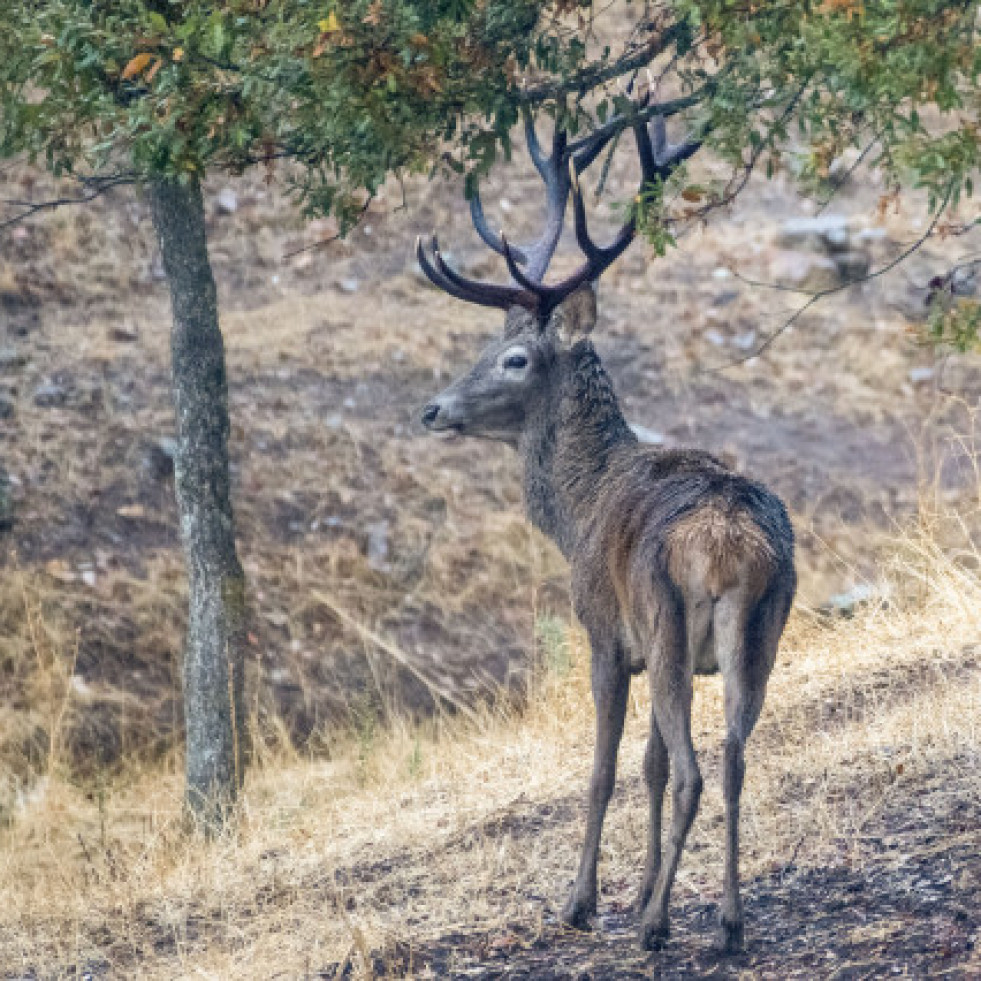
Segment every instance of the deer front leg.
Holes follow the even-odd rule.
[[[603,822],[615,782],[617,753],[623,730],[630,678],[627,667],[613,650],[599,647],[594,642],[592,656],[592,686],[596,717],[596,737],[593,768],[588,795],[588,812],[585,839],[577,877],[571,894],[563,909],[562,918],[567,924],[582,929],[588,927],[588,919],[596,910],[598,856]]]

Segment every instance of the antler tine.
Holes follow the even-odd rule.
[[[537,294],[543,289],[543,284],[530,279],[526,273],[520,269],[514,249],[507,241],[502,230],[500,237],[504,248],[503,252],[510,274],[519,285]]]
[[[526,142],[533,163],[543,180],[548,181],[549,159],[544,153],[540,144],[531,112],[526,107],[523,111],[523,119],[525,128]]]
[[[658,159],[664,154],[667,149],[666,123],[663,115],[657,115],[651,121],[648,128],[651,146],[656,159]]]
[[[505,253],[502,238],[494,233],[487,222],[482,206],[479,190],[475,190],[470,202],[471,219],[476,231],[484,243],[495,252],[503,256]],[[528,261],[524,251],[515,246],[510,247],[517,261],[524,263]]]
[[[517,287],[497,284],[487,284],[467,279],[452,269],[445,261],[440,252],[435,233],[430,241],[435,266],[426,254],[421,237],[417,237],[416,246],[416,254],[420,265],[426,275],[437,287],[459,299],[480,305],[506,310],[515,305],[520,305],[532,311],[537,309],[539,299],[531,292]]]
[[[568,185],[563,166],[566,152],[567,139],[565,131],[559,126],[553,134],[551,155],[546,156],[540,143],[531,113],[525,109],[523,113],[527,145],[534,164],[545,185],[546,191],[546,216],[543,231],[535,242],[526,247],[510,246],[512,258],[527,268],[531,280],[540,280],[544,275],[561,235],[568,192]],[[479,191],[476,187],[469,203],[472,222],[481,240],[496,253],[505,255],[502,238],[491,229],[485,217]]]

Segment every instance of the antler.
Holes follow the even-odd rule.
[[[450,268],[442,258],[435,233],[431,243],[433,262],[427,256],[420,237],[415,248],[420,265],[429,279],[438,287],[460,299],[482,305],[505,309],[519,305],[544,318],[567,296],[587,282],[596,280],[629,245],[636,233],[636,220],[632,215],[609,245],[601,248],[589,236],[583,199],[578,178],[616,134],[622,131],[617,119],[570,147],[564,128],[556,127],[549,156],[544,155],[530,113],[524,115],[528,151],[546,187],[546,214],[543,232],[532,245],[521,248],[510,244],[502,232],[493,233],[486,221],[478,193],[471,198],[471,218],[481,239],[493,250],[505,258],[513,284],[487,284],[465,278]],[[664,119],[657,115],[649,124],[639,120],[632,123],[640,157],[643,185],[659,178],[665,179],[680,163],[697,151],[701,143],[693,140],[674,147],[667,145]],[[576,239],[587,261],[575,272],[555,285],[545,284],[544,277],[562,232],[565,209],[570,190],[573,196]],[[639,107],[646,106],[649,93]]]
[[[567,134],[561,127],[556,127],[552,140],[551,152],[547,157],[543,152],[530,112],[524,110],[524,120],[527,146],[533,162],[546,188],[546,213],[543,231],[534,243],[524,248],[512,247],[512,254],[517,261],[526,267],[527,274],[536,282],[544,277],[561,235],[570,187],[568,169],[566,164]],[[505,252],[503,236],[492,231],[486,222],[479,193],[476,188],[470,202],[471,217],[475,228],[483,241],[494,251],[503,256]],[[609,142],[607,136],[601,143]]]
[[[572,191],[576,237],[578,245],[586,257],[586,262],[572,274],[554,285],[532,283],[527,276],[521,274],[512,254],[505,256],[510,272],[519,284],[541,296],[540,310],[551,310],[587,282],[594,282],[630,245],[636,233],[636,217],[633,213],[619,231],[610,245],[603,247],[596,244],[589,235],[585,207],[579,180],[579,171],[574,157],[570,162],[570,179]],[[663,181],[685,160],[696,153],[702,143],[692,140],[673,147],[667,143],[664,117],[657,116],[647,124],[639,122],[632,125],[636,140],[642,173],[640,188],[658,179]]]

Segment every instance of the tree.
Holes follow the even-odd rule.
[[[793,163],[803,182],[831,194],[830,163],[850,145],[887,175],[892,196],[905,187],[925,187],[933,234],[943,223],[956,232],[953,210],[972,190],[979,159],[978,4],[928,0],[778,0],[669,0],[596,5],[584,0],[253,0],[22,0],[0,18],[0,154],[23,154],[81,182],[81,201],[120,183],[146,183],[172,294],[174,395],[178,421],[177,488],[191,593],[190,626],[185,658],[189,807],[212,826],[235,796],[243,764],[241,698],[245,588],[237,558],[228,482],[224,356],[203,225],[200,182],[206,172],[278,167],[306,214],[334,213],[347,231],[387,177],[448,168],[464,176],[469,197],[500,154],[508,155],[514,124],[544,114],[571,135],[565,153],[579,153],[599,133],[615,151],[619,131],[646,118],[681,135],[679,159],[709,149],[731,164],[731,178],[714,185],[691,184],[683,166],[629,203],[655,252],[669,248],[679,223],[703,220],[732,202],[757,168],[770,174]],[[963,344],[976,340],[977,307],[964,318],[941,281],[937,286],[940,332]],[[54,202],[28,202],[10,222]],[[632,97],[640,85],[650,90],[643,103]]]
[[[177,420],[176,487],[189,584],[189,623],[183,661],[188,809],[208,829],[220,828],[241,784],[246,749],[243,686],[246,629],[245,580],[237,555],[229,484],[226,373],[215,286],[208,258],[200,179],[211,170],[231,171],[288,158],[298,163],[293,186],[307,211],[335,212],[348,228],[377,187],[395,169],[417,167],[434,156],[453,104],[460,111],[476,108],[473,64],[500,78],[488,91],[503,89],[510,57],[522,56],[541,4],[488,4],[471,21],[468,3],[351,3],[236,0],[219,4],[176,0],[25,0],[0,19],[0,152],[41,160],[55,175],[77,175],[85,201],[123,182],[145,184],[171,294],[173,395]],[[13,219],[59,202],[30,203]]]

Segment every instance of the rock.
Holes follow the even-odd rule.
[[[846,216],[822,215],[823,216],[790,219],[783,222],[777,234],[777,242],[784,247],[794,249],[803,248],[820,249],[828,252],[843,251],[848,248],[850,240],[849,220]]]
[[[119,342],[128,343],[137,341],[139,338],[139,334],[135,327],[127,325],[117,325],[110,330],[109,335],[110,339]]]
[[[738,349],[745,352],[752,350],[757,345],[757,333],[754,329],[750,329],[733,337],[732,344]]]
[[[171,437],[161,437],[145,449],[142,464],[145,473],[154,480],[165,480],[173,475],[177,446],[176,440]]]
[[[912,368],[909,373],[909,380],[913,385],[922,384],[931,380],[934,376],[934,368],[926,366]]]
[[[389,524],[386,519],[372,524],[367,527],[367,556],[369,565],[377,571],[384,571],[388,569],[389,542]]]
[[[357,278],[351,277],[347,277],[340,280],[338,285],[342,292],[350,294],[356,293],[360,288],[360,282]]]
[[[230,215],[235,214],[238,208],[238,200],[237,195],[232,188],[224,188],[216,195],[216,209],[218,214],[223,215]]]
[[[714,307],[719,308],[727,306],[739,298],[739,292],[735,290],[727,290],[718,294],[712,298],[711,302]]]
[[[630,428],[641,443],[652,445],[663,445],[667,438],[661,433],[648,428],[636,423],[630,423]]]
[[[725,339],[721,333],[713,329],[705,332],[704,339],[714,346],[720,347],[725,344]]]
[[[830,257],[801,252],[781,251],[771,261],[769,275],[774,283],[785,285],[804,290],[818,291],[839,285],[840,277],[837,263]]]
[[[868,605],[874,601],[885,605],[887,598],[883,591],[871,584],[856,584],[844,592],[830,597],[826,604],[819,608],[820,612],[827,614],[848,617],[853,616],[859,607]]]
[[[6,348],[0,348],[0,371],[11,371],[25,366],[28,359],[14,348],[8,347]]]
[[[867,277],[871,267],[870,246],[886,235],[883,229],[853,229],[847,217],[826,215],[811,218],[796,218],[783,222],[776,237],[777,243],[787,250],[774,264],[784,266],[780,271],[779,281],[789,283],[803,289],[814,290],[828,289]],[[810,261],[806,256],[809,251],[823,254]]]
[[[33,400],[36,405],[43,408],[62,407],[67,403],[69,396],[68,388],[53,382],[49,382],[39,386],[34,390]]]
[[[835,264],[840,280],[844,283],[862,279],[867,276],[871,268],[871,256],[867,251],[850,250],[835,254],[832,258]]]
[[[9,336],[25,336],[40,325],[40,313],[38,300],[27,292],[16,289],[0,288],[0,322],[4,323]]]
[[[7,420],[12,419],[15,414],[15,407],[13,402],[9,399],[3,396],[0,396],[0,420]]]
[[[0,465],[0,531],[9,529],[13,524],[13,504],[10,491],[11,482],[5,470]]]

